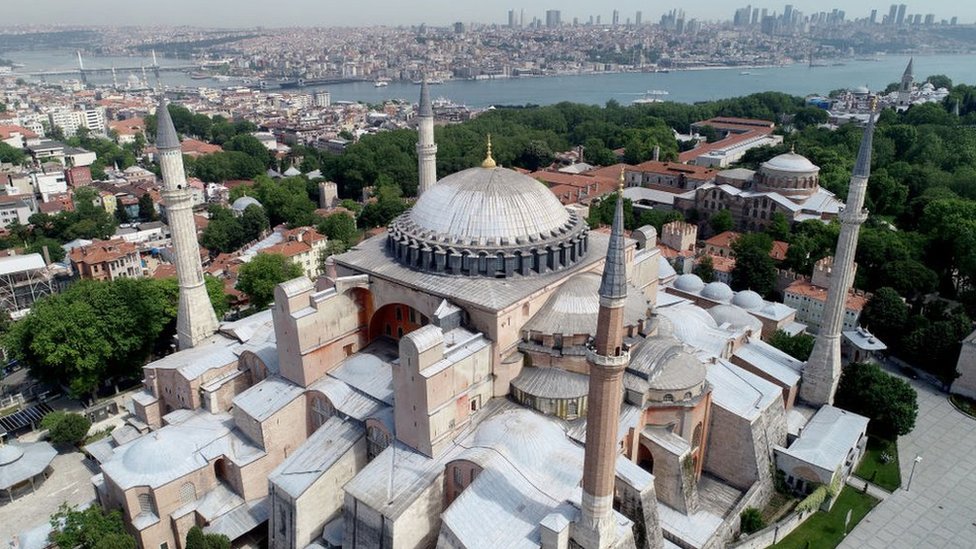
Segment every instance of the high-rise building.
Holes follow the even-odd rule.
[[[752,10],[751,22],[751,25],[757,25],[759,21],[759,17],[760,13],[759,8],[756,8]]]
[[[895,20],[895,25],[901,25],[905,23],[905,18],[907,7],[905,4],[899,4],[898,7],[897,14]]]
[[[508,11],[508,27],[511,28],[515,28],[516,26],[516,13],[514,9]]]
[[[784,9],[783,17],[783,21],[784,25],[789,26],[791,25],[793,16],[793,5],[787,4]]]
[[[870,15],[869,20],[872,25],[877,24],[877,11],[876,9],[872,9]]]
[[[873,112],[862,138],[858,155],[850,183],[846,205],[839,215],[841,226],[835,255],[826,304],[813,350],[803,370],[799,397],[805,402],[815,405],[832,404],[841,372],[841,335],[847,297],[854,281],[854,262],[860,226],[867,218],[864,202],[870,170],[875,116]]]
[[[331,96],[330,92],[326,91],[318,91],[314,93],[314,105],[317,107],[329,107],[331,104]]]
[[[619,22],[619,11],[615,9],[612,13],[612,25],[614,26],[618,26]]]
[[[889,13],[887,17],[887,25],[895,25],[896,23],[897,14],[898,6],[894,4],[892,4],[889,9]]]
[[[642,11],[638,10],[635,15],[635,25],[637,26],[641,26],[642,24]]]
[[[436,158],[437,146],[434,140],[434,119],[426,76],[424,76],[421,87],[418,117],[418,141],[416,145],[418,160],[418,172],[419,176],[418,197],[431,188],[436,182]]]
[[[924,24],[927,25],[933,25],[935,22],[934,18],[934,14],[926,14],[924,20]]]
[[[546,10],[546,25],[548,28],[552,28],[560,26],[561,22],[561,12],[558,10]]]
[[[186,180],[180,142],[165,100],[161,100],[157,108],[157,131],[156,144],[163,182],[162,196],[165,207],[167,221],[171,230],[179,290],[179,301],[177,317],[177,332],[180,350],[193,347],[215,334],[218,328],[218,322],[207,291],[200,258],[200,252],[192,209],[193,201],[191,189]]]

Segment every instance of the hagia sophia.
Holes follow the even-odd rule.
[[[761,507],[774,495],[775,470],[800,494],[846,477],[864,449],[866,420],[831,406],[840,370],[838,313],[851,281],[843,274],[854,249],[838,250],[828,307],[813,359],[803,364],[763,341],[764,327],[779,306],[757,295],[679,277],[660,254],[652,226],[626,233],[621,198],[610,230],[593,230],[539,181],[495,163],[489,143],[483,164],[437,179],[430,100],[424,84],[420,104],[420,197],[383,232],[332,258],[324,276],[314,281],[304,276],[278,285],[272,309],[234,322],[216,323],[205,293],[190,211],[169,206],[180,280],[179,351],[145,366],[144,388],[133,398],[136,420],[92,450],[102,470],[92,479],[103,507],[120,510],[142,549],[180,549],[193,525],[228,536],[237,548],[265,538],[271,548],[707,548],[722,547],[739,532],[740,513],[748,507]],[[165,103],[160,103],[158,128],[166,201],[178,206],[187,194],[179,145]],[[841,246],[854,246],[870,158],[871,123],[866,130],[847,207],[841,209]],[[817,193],[815,173],[801,194]]]

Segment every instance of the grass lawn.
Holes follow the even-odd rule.
[[[970,399],[963,396],[954,394],[949,397],[952,404],[965,413],[973,417],[976,417],[976,401]]]
[[[770,548],[783,549],[833,549],[844,539],[844,524],[848,511],[852,510],[851,520],[848,530],[853,529],[868,512],[878,503],[876,499],[853,488],[846,486],[841,492],[830,513],[817,512],[812,515],[799,527],[788,536]]]
[[[894,442],[876,437],[870,436],[868,440],[866,451],[855,472],[858,477],[871,482],[891,492],[900,487],[901,483],[897,446]],[[882,463],[881,456],[886,451],[893,459],[887,463]]]

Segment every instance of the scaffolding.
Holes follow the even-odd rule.
[[[34,254],[0,257],[0,312],[8,313],[12,319],[17,319],[27,314],[33,303],[42,297],[58,291],[58,284],[54,272],[45,263],[41,254]]]

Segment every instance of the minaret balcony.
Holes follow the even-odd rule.
[[[593,349],[587,349],[587,359],[592,365],[607,367],[626,367],[630,362],[630,355],[629,351],[623,350],[620,355],[614,356],[607,356],[599,354]]]

